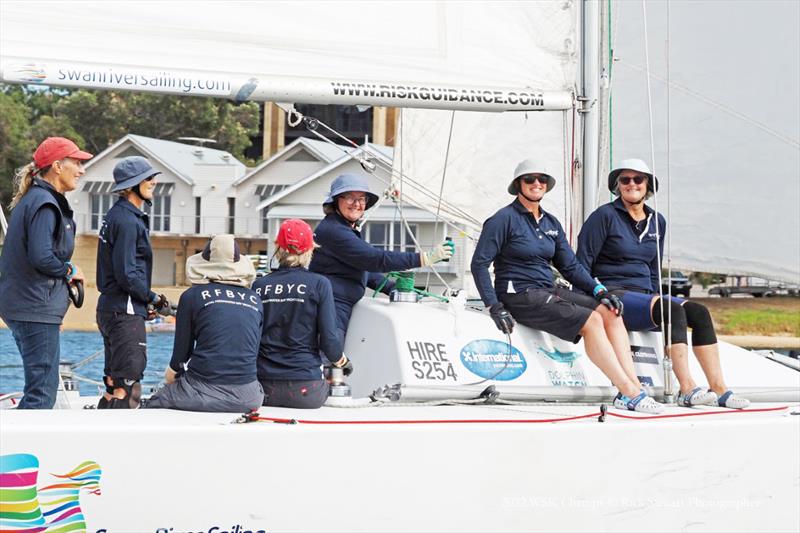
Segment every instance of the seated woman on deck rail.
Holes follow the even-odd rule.
[[[498,328],[510,335],[516,320],[525,325],[548,333],[564,340],[575,342],[584,337],[586,353],[620,391],[613,403],[617,408],[649,413],[660,413],[664,408],[641,389],[633,364],[628,335],[621,318],[623,307],[621,302],[602,285],[593,280],[577,260],[565,237],[562,226],[554,216],[541,210],[540,201],[555,185],[555,180],[543,167],[529,159],[518,164],[507,190],[517,199],[486,220],[471,263],[474,280],[482,298]],[[551,263],[575,286],[592,294],[594,298],[554,286]],[[488,268],[494,262],[495,282],[493,288]]]
[[[711,405],[739,409],[745,408],[750,404],[747,399],[734,395],[724,382],[720,362],[717,340],[712,320],[707,308],[701,304],[676,297],[661,296],[659,282],[660,260],[663,255],[666,221],[660,213],[656,222],[655,211],[644,203],[658,189],[658,182],[644,161],[631,159],[621,162],[608,176],[608,190],[618,197],[615,201],[601,206],[590,215],[579,234],[577,256],[580,262],[621,298],[625,306],[624,322],[627,329],[633,331],[667,330],[671,319],[671,339],[669,352],[672,359],[673,369],[680,385],[678,404],[682,406]],[[689,371],[687,326],[692,328],[692,348],[706,376],[710,387],[707,391],[696,385]]]
[[[194,284],[182,294],[179,301],[172,358],[165,372],[166,386],[156,392],[146,404],[146,408],[167,408],[191,411],[218,412],[248,412],[261,406],[264,392],[256,377],[256,362],[261,333],[262,309],[258,295],[249,288],[255,276],[255,270],[249,259],[240,252],[232,234],[216,235],[201,253],[188,258],[186,264],[187,277]]]
[[[353,372],[353,365],[343,353],[343,338],[337,327],[331,283],[326,277],[306,270],[314,252],[313,230],[307,223],[298,219],[288,219],[282,223],[275,242],[279,268],[267,276],[255,280],[252,289],[261,297],[264,319],[257,365],[258,378],[264,389],[264,406],[300,408],[320,408],[328,398],[329,385],[322,375],[320,353],[335,367],[342,368],[345,376]]]

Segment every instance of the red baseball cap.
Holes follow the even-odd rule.
[[[49,137],[38,146],[33,155],[33,159],[37,169],[43,169],[53,164],[54,162],[68,157],[81,160],[86,160],[91,159],[94,155],[80,150],[78,146],[72,141],[66,138],[60,137]]]
[[[309,224],[300,219],[287,219],[281,225],[276,239],[276,243],[279,247],[295,254],[301,254],[313,248],[314,244],[313,237],[313,231]]]

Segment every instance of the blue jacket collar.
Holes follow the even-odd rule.
[[[146,220],[149,218],[148,215],[131,203],[130,201],[123,197],[120,197],[116,203],[122,207],[132,212],[138,217],[142,218]]]
[[[611,204],[614,208],[626,214],[628,214],[627,210],[621,198],[622,197],[617,197]],[[646,204],[643,205],[646,216],[655,213],[654,209],[653,209]]]
[[[519,201],[519,198],[516,198],[510,205],[517,211],[522,214],[527,215],[532,215],[528,209]],[[542,218],[550,215],[540,206],[540,213]]]

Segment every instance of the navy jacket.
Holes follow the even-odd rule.
[[[270,379],[287,380],[313,380],[322,379],[320,349],[330,362],[335,362],[342,358],[343,340],[336,326],[333,296],[330,280],[321,275],[312,273],[303,268],[281,268],[267,276],[256,280],[252,288],[259,296],[263,305],[264,318],[258,360],[258,376],[260,380]]]
[[[125,198],[121,198],[108,210],[99,233],[97,257],[97,288],[101,292],[96,309],[101,312],[114,312],[147,316],[146,305],[155,299],[156,295],[150,289],[151,284],[153,256],[149,236],[149,217]]]
[[[420,267],[420,253],[385,251],[377,248],[364,241],[360,231],[353,229],[347,221],[336,212],[325,217],[315,229],[315,242],[321,246],[314,253],[309,270],[325,275],[331,282],[337,307],[347,311],[347,320],[353,306],[363,297],[366,286],[377,288],[383,280],[381,273],[404,270]],[[389,284],[382,289],[387,294],[393,288],[393,284]],[[347,321],[342,325],[346,329]]]
[[[550,289],[554,287],[554,278],[550,267],[551,261],[561,274],[576,287],[591,294],[596,284],[584,267],[580,265],[566,239],[562,226],[556,218],[542,210],[542,217],[538,223],[519,201],[515,200],[486,220],[471,263],[473,277],[484,304],[489,307],[497,302],[499,296],[508,293],[523,293],[529,288]],[[494,262],[495,282],[493,290],[488,267]]]
[[[256,363],[261,332],[262,314],[261,304],[256,293],[248,288],[218,283],[191,286],[180,296],[177,316],[173,352],[169,367],[176,371],[181,371],[181,365],[188,362],[187,372],[208,382],[221,385],[247,384],[256,380]]]
[[[624,206],[620,198],[602,206],[589,215],[578,236],[578,259],[588,270],[610,289],[623,289],[652,294],[660,292],[658,278],[660,267],[658,261],[655,216],[655,211],[648,206],[644,206],[647,217],[638,231],[634,228],[634,223]],[[660,254],[663,258],[663,241],[666,229],[666,222],[663,216],[659,214]]]
[[[0,317],[11,320],[53,324],[61,324],[68,307],[68,292],[66,276],[69,271],[67,264],[74,250],[75,228],[72,211],[65,197],[44,180],[35,178],[32,186],[12,211],[0,261]]]

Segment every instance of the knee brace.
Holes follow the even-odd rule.
[[[692,328],[692,342],[693,346],[703,346],[717,344],[717,339],[712,319],[708,310],[704,305],[691,301],[686,301],[683,306],[687,320],[688,326]]]
[[[104,376],[103,381],[105,384],[105,393],[113,397],[114,388],[113,385],[113,379],[108,376]],[[110,401],[105,396],[101,396],[96,409],[105,409],[109,408]]]
[[[121,399],[114,397],[108,402],[108,408],[113,409],[135,409],[139,407],[141,396],[141,384],[138,380],[122,379],[117,379],[115,389],[116,390],[122,388],[125,392],[125,397]]]
[[[662,299],[658,298],[653,305],[652,312],[653,322],[660,327],[663,321],[665,334],[669,330],[670,319],[672,324],[671,331],[671,344],[688,344],[687,331],[687,320],[685,311],[679,303],[671,300],[664,300],[664,316],[662,321],[661,303]]]

